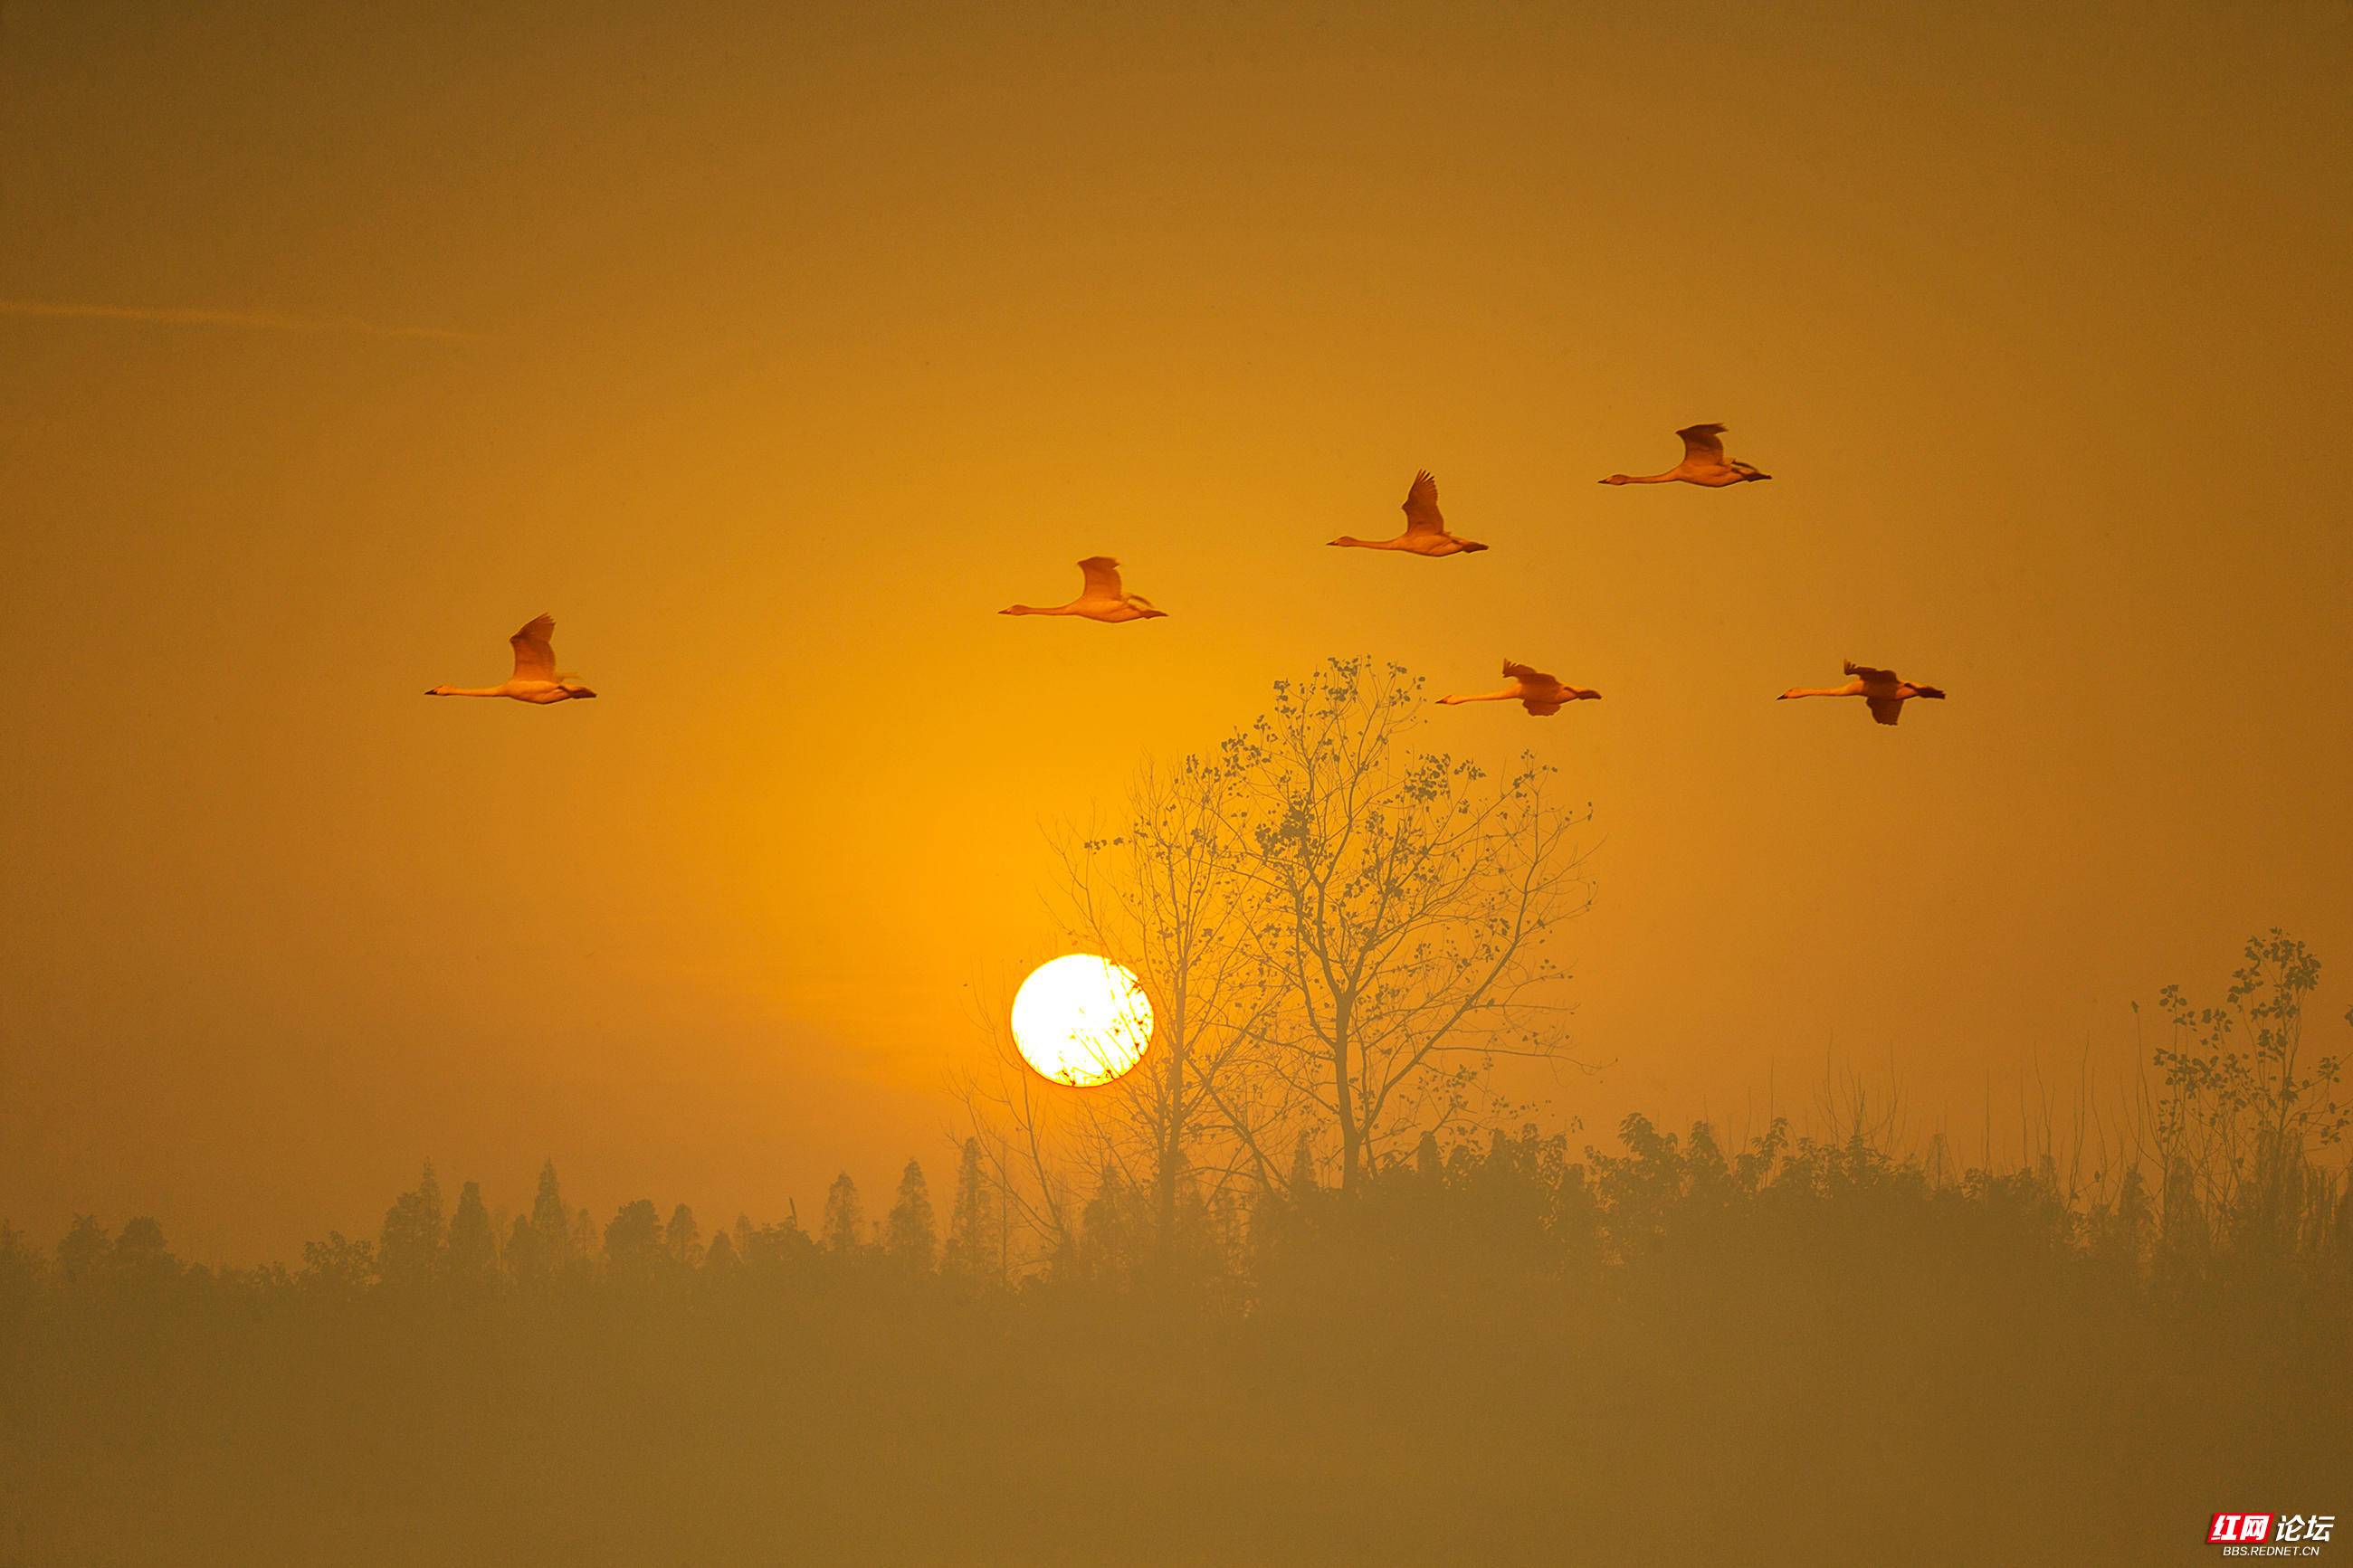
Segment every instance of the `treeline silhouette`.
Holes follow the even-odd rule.
[[[1172,1247],[1155,1222],[1155,1197],[1109,1167],[1053,1247],[1026,1247],[976,1139],[959,1151],[940,1205],[913,1160],[873,1219],[848,1174],[833,1184],[814,1232],[795,1216],[706,1227],[689,1208],[634,1200],[601,1222],[568,1204],[551,1163],[528,1210],[501,1226],[471,1181],[450,1202],[430,1166],[367,1238],[330,1234],[291,1268],[211,1268],[175,1258],[154,1220],[78,1221],[49,1248],[0,1230],[0,1563],[410,1563],[1584,1561],[1649,1550],[1674,1562],[2154,1562],[2189,1559],[2215,1508],[2328,1511],[2353,1447],[2353,1204],[2339,1175],[2276,1142],[2229,1181],[2189,1161],[2085,1175],[2052,1150],[2004,1169],[1963,1168],[1943,1139],[1899,1151],[1859,1100],[1813,1134],[1778,1120],[1742,1141],[1628,1117],[1608,1151],[1526,1127],[1419,1144],[1342,1189],[1324,1184],[1304,1138],[1286,1178],[1248,1194],[1188,1183]]]

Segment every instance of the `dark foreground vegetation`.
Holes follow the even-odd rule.
[[[1985,1563],[2205,1562],[2205,1517],[2221,1507],[2327,1512],[2345,1501],[2353,1373],[2353,1202],[2311,1164],[2245,1173],[2217,1207],[2183,1178],[2116,1180],[2093,1197],[2053,1160],[1999,1173],[1953,1170],[1943,1143],[1899,1159],[1858,1128],[1837,1139],[1793,1138],[1784,1125],[1727,1150],[1704,1124],[1678,1137],[1632,1118],[1609,1152],[1527,1132],[1422,1145],[1346,1194],[1316,1187],[1309,1170],[1249,1201],[1193,1201],[1165,1247],[1138,1193],[1110,1179],[1063,1247],[1009,1279],[1007,1218],[970,1148],[940,1215],[913,1165],[878,1226],[839,1182],[814,1237],[794,1222],[702,1231],[691,1213],[632,1203],[599,1227],[566,1207],[551,1168],[533,1210],[500,1234],[470,1183],[448,1212],[432,1175],[392,1206],[375,1242],[313,1243],[300,1269],[210,1270],[175,1261],[153,1222],[79,1223],[52,1249],[0,1239],[0,1563],[1336,1563],[1569,1562]]]

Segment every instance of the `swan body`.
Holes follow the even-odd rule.
[[[514,661],[512,677],[499,686],[470,689],[441,685],[427,689],[427,696],[500,697],[542,705],[574,700],[596,698],[597,693],[568,675],[559,675],[555,669],[552,644],[554,622],[551,615],[540,615],[510,637]]]
[[[998,613],[1009,616],[1075,616],[1110,624],[1166,617],[1166,612],[1155,608],[1142,595],[1123,592],[1117,560],[1098,555],[1077,563],[1082,574],[1082,591],[1077,599],[1060,606],[1039,607],[1016,604]]]
[[[1599,482],[1614,485],[1685,482],[1710,488],[1721,488],[1773,478],[1748,464],[1725,458],[1721,438],[1727,426],[1720,424],[1699,424],[1676,431],[1684,443],[1684,458],[1675,468],[1657,475],[1631,477],[1614,473]]]
[[[1403,552],[1432,558],[1488,550],[1488,545],[1459,538],[1446,531],[1438,503],[1436,481],[1429,471],[1419,471],[1401,507],[1407,518],[1407,532],[1387,541],[1366,541],[1345,535],[1327,542],[1333,546]]]
[[[1781,694],[1778,700],[1814,697],[1863,697],[1875,722],[1892,727],[1899,722],[1904,702],[1915,699],[1945,700],[1947,693],[1942,689],[1899,679],[1893,671],[1846,662],[1843,669],[1851,679],[1840,687],[1818,689],[1793,688]]]
[[[1601,694],[1596,690],[1575,688],[1526,665],[1506,660],[1502,670],[1511,682],[1497,691],[1477,694],[1442,696],[1437,700],[1444,706],[1480,701],[1519,700],[1532,716],[1551,716],[1570,701],[1599,699]]]

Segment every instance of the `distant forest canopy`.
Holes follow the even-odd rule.
[[[0,1319],[102,1303],[160,1309],[174,1301],[524,1300],[581,1289],[676,1293],[854,1278],[905,1288],[991,1294],[1072,1284],[1165,1292],[1246,1311],[1283,1297],[1303,1269],[1380,1269],[1410,1257],[1416,1268],[1558,1281],[1644,1264],[1687,1247],[1831,1242],[1960,1247],[1987,1262],[2084,1268],[2118,1286],[2176,1296],[2244,1282],[2270,1291],[2292,1284],[2353,1305],[2353,1190],[2341,1155],[2352,1113],[2339,1095],[2342,1057],[2305,1050],[2302,1010],[2320,967],[2298,940],[2276,931],[2253,939],[2221,1003],[2200,1007],[2169,987],[2159,1002],[2169,1033],[2151,1056],[2155,1081],[2124,1127],[2067,1142],[2046,1125],[2039,1150],[2006,1169],[1968,1164],[1940,1132],[1915,1149],[1892,1146],[1899,1118],[1856,1084],[1822,1096],[1820,1127],[1801,1133],[1785,1118],[1731,1147],[1706,1121],[1680,1135],[1630,1115],[1610,1152],[1525,1124],[1441,1137],[1426,1130],[1412,1149],[1376,1162],[1353,1187],[1327,1184],[1312,1130],[1301,1129],[1285,1168],[1176,1172],[1173,1207],[1112,1159],[1049,1201],[1017,1189],[1018,1164],[966,1138],[942,1203],[920,1162],[910,1158],[877,1215],[847,1172],[833,1182],[813,1230],[797,1215],[707,1228],[689,1206],[636,1199],[604,1221],[567,1204],[551,1161],[528,1211],[501,1224],[471,1180],[450,1201],[432,1166],[388,1207],[373,1238],[334,1233],[305,1246],[300,1266],[214,1270],[175,1258],[155,1220],[133,1217],[114,1231],[84,1215],[49,1249],[0,1223]]]
[[[1050,1204],[1008,1191],[976,1132],[937,1189],[914,1160],[873,1205],[844,1173],[815,1218],[707,1226],[688,1208],[630,1201],[603,1221],[568,1204],[551,1164],[528,1211],[500,1224],[470,1181],[451,1200],[430,1168],[367,1235],[311,1242],[298,1266],[216,1270],[175,1259],[153,1220],[79,1221],[49,1249],[0,1227],[0,1568],[61,1563],[186,1564],[774,1562],[944,1563],[1555,1562],[1665,1551],[1670,1561],[1772,1563],[2049,1562],[2137,1564],[2187,1556],[2216,1506],[2327,1512],[2353,1444],[2353,1229],[2332,1063],[2299,1067],[2297,1007],[2317,967],[2276,933],[2252,943],[2242,984],[2211,1010],[2172,994],[2146,1115],[2108,1145],[2051,1143],[2005,1170],[1968,1166],[1943,1138],[1892,1148],[1894,1118],[1858,1092],[1828,1100],[1813,1132],[1779,1121],[1739,1142],[1628,1118],[1609,1151],[1519,1126],[1424,1133],[1340,1185],[1303,1128],[1285,1168],[1181,1171],[1170,1208],[1113,1160]]]

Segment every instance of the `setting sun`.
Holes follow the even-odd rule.
[[[1153,1011],[1131,970],[1092,954],[1070,954],[1040,965],[1023,983],[1011,1005],[1011,1025],[1020,1055],[1042,1076],[1063,1084],[1088,1088],[1110,1082],[1134,1068],[1151,1040]]]

